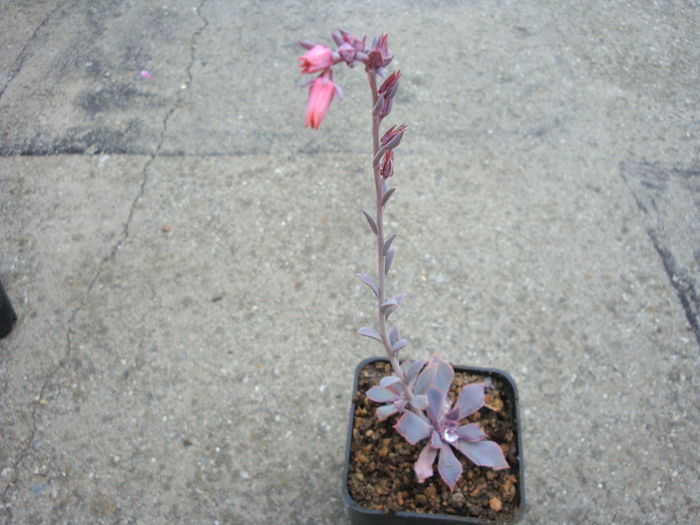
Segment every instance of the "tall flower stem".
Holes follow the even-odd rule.
[[[377,111],[372,110],[372,119],[373,161],[373,174],[376,198],[377,258],[378,291],[377,296],[378,330],[388,358],[396,376],[400,378],[408,400],[412,399],[413,395],[408,383],[408,377],[401,368],[391,343],[387,328],[386,316],[381,310],[381,306],[385,301],[386,276],[384,247],[383,210],[382,199],[384,195],[384,182],[380,170],[380,159],[376,157],[379,150],[379,130],[381,119]],[[378,97],[376,73],[368,71],[368,78],[372,96],[372,108],[376,108]]]

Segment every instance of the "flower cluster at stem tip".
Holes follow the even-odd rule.
[[[312,129],[318,129],[326,114],[336,93],[342,99],[342,89],[333,80],[333,66],[343,62],[351,68],[360,63],[365,64],[365,71],[384,77],[385,68],[391,61],[393,57],[388,50],[388,36],[383,34],[374,39],[370,47],[366,47],[366,37],[360,39],[341,29],[338,35],[331,35],[337,47],[335,51],[324,45],[305,40],[298,43],[308,51],[299,58],[299,65],[302,74],[319,74],[314,79],[301,83],[309,87],[305,118],[305,128],[310,125]],[[379,114],[382,119],[390,112],[393,98],[397,90],[400,73],[397,71],[390,76],[379,89]]]

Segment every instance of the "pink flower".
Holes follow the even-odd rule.
[[[311,125],[312,129],[318,129],[327,112],[338,86],[333,82],[330,74],[324,73],[313,81],[310,85],[306,108],[306,116],[305,127]]]
[[[333,56],[332,51],[328,47],[321,45],[315,45],[299,58],[300,62],[301,72],[311,74],[328,69],[333,65]]]

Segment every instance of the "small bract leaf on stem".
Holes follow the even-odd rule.
[[[393,188],[388,188],[383,194],[381,201],[381,206],[384,207],[396,190],[398,188],[394,187],[391,187]]]
[[[366,218],[371,228],[375,235],[379,234],[378,233],[378,230],[377,225],[374,219],[371,214],[367,211],[366,210],[362,210],[362,212]]]
[[[378,285],[375,279],[369,275],[364,273],[359,273],[359,278],[374,292],[375,296],[379,296],[379,290]]]
[[[363,327],[358,330],[358,334],[362,336],[368,337],[376,340],[382,342],[381,336],[377,330],[373,328],[369,327]]]

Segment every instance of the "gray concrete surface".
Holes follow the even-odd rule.
[[[371,239],[358,209],[369,204],[367,88],[361,71],[338,71],[347,99],[335,103],[318,133],[303,129],[304,90],[298,88],[296,38],[329,42],[329,32],[340,26],[362,35],[388,31],[403,84],[392,117],[411,126],[397,157],[396,192],[388,224],[400,234],[392,288],[409,294],[399,318],[414,357],[437,351],[456,363],[506,368],[519,383],[523,414],[529,524],[692,524],[700,514],[698,279],[700,275],[700,5],[697,1],[633,2],[394,1],[374,2],[174,0],[149,2],[67,0],[35,2],[4,1],[0,11],[0,275],[21,319],[10,336],[0,342],[0,515],[6,524],[70,523],[75,524],[348,524],[340,497],[340,473],[352,372],[358,360],[379,350],[352,333],[371,320],[371,301],[354,274],[372,267]]]

